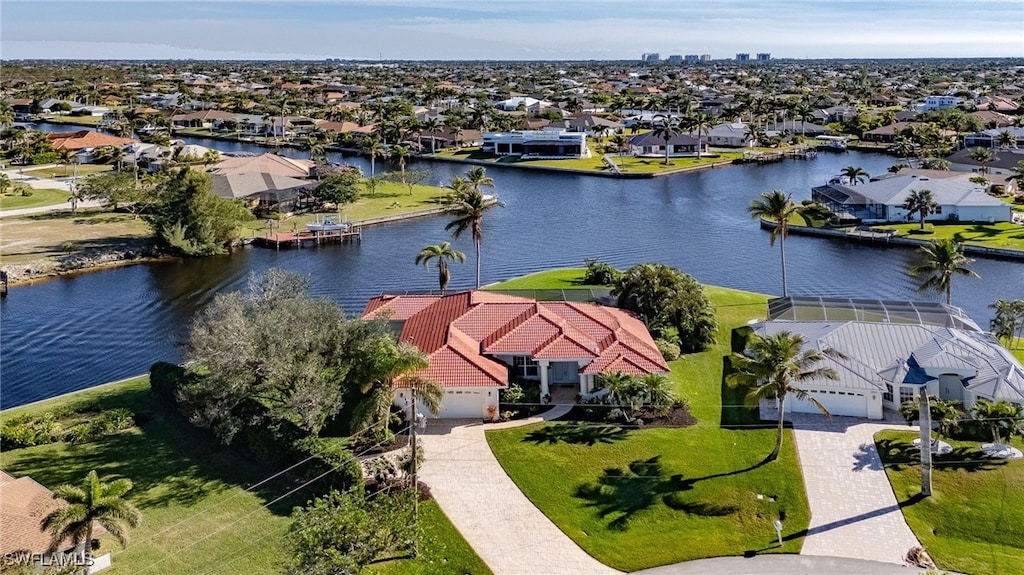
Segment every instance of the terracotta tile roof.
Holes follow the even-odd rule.
[[[605,373],[619,371],[636,375],[668,372],[668,367],[643,323],[628,311],[596,305],[567,302],[536,302],[530,299],[479,291],[471,291],[443,296],[380,296],[369,301],[362,316],[371,320],[386,312],[392,313],[391,319],[406,321],[399,338],[414,345],[429,356],[430,367],[415,374],[436,381],[444,387],[482,386],[504,387],[507,380],[507,366],[490,355],[527,355],[537,359],[592,360],[579,373]]]
[[[71,132],[55,132],[47,135],[54,150],[66,149],[77,150],[114,146],[118,147],[137,142],[138,140],[117,137],[99,132],[86,130]]]
[[[211,173],[215,175],[228,175],[252,173],[262,173],[295,178],[308,178],[315,163],[308,160],[287,158],[271,153],[267,153],[259,156],[247,156],[226,158],[212,167]]]
[[[47,514],[65,504],[62,500],[54,499],[51,491],[28,476],[16,478],[0,470],[0,555],[21,551],[36,553],[44,553],[50,545],[50,535],[40,529],[40,522]],[[100,525],[94,524],[94,535],[106,533]]]

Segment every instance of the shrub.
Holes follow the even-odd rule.
[[[22,187],[20,193],[22,197],[30,197],[34,195],[34,192],[32,188],[28,187]]]
[[[152,393],[158,398],[172,404],[176,403],[176,396],[177,390],[184,386],[188,377],[186,370],[182,367],[178,365],[166,362],[157,362],[152,365],[150,369],[150,385]]]
[[[678,359],[680,355],[680,352],[678,344],[674,344],[664,339],[658,339],[655,343],[662,355],[666,361],[673,361]]]
[[[620,275],[622,273],[609,264],[598,259],[585,259],[586,271],[583,278],[583,283],[589,285],[598,285],[609,286],[613,285]]]
[[[907,233],[910,235],[929,235],[934,233],[934,226],[930,223],[926,223],[923,230],[919,227],[914,227],[909,229]]]
[[[13,449],[53,443],[61,440],[63,436],[63,431],[61,427],[54,419],[51,414],[45,414],[40,418],[32,418],[25,416],[13,419],[7,422],[0,431],[0,441],[5,449]]]
[[[503,402],[514,403],[521,403],[525,398],[525,393],[520,385],[513,383],[508,386],[508,388],[501,391],[502,399]]]

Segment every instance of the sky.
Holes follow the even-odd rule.
[[[1024,57],[1024,0],[639,0],[335,0],[270,2],[234,0],[74,0],[1,0],[0,5],[0,57],[4,59],[272,59],[449,60],[634,60],[647,51],[662,54],[709,54],[716,59],[732,58],[736,53],[770,52],[773,58],[883,58]]]

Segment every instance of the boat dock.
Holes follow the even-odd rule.
[[[257,236],[252,239],[254,244],[277,249],[284,247],[302,247],[308,244],[318,245],[328,243],[342,243],[361,240],[361,228],[354,226],[346,230],[318,231],[301,230],[297,231],[269,233],[264,236]]]
[[[750,151],[743,152],[743,162],[750,163],[764,164],[782,161],[786,159],[814,159],[817,155],[817,149],[812,147],[800,147],[770,152]]]

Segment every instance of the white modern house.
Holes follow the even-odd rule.
[[[837,371],[838,380],[822,379],[805,382],[799,385],[833,415],[883,419],[883,410],[897,410],[902,402],[910,400],[923,389],[943,400],[961,401],[968,410],[978,399],[1024,404],[1024,366],[992,336],[984,332],[959,308],[931,302],[901,302],[837,298],[789,297],[769,300],[769,319],[749,326],[755,334],[764,336],[786,331],[803,335],[809,347],[837,350],[842,357],[824,359],[823,364]],[[789,395],[784,406],[787,413],[821,413],[814,403]],[[770,401],[762,404],[762,408],[778,407]]]
[[[921,111],[927,111],[953,108],[963,103],[963,99],[959,97],[950,95],[933,95],[925,98],[924,102],[919,105],[918,110]]]
[[[706,132],[704,139],[709,145],[719,147],[748,147],[753,146],[757,143],[746,123],[739,122],[734,122],[716,125]]]
[[[913,190],[929,190],[939,207],[925,218],[928,222],[943,221],[1000,222],[1012,221],[1012,210],[1010,204],[988,195],[982,186],[969,181],[969,175],[946,172],[942,178],[933,173],[925,174],[902,171],[898,174],[886,174],[868,182],[855,185],[833,181],[825,185],[812,188],[812,200],[821,203],[834,212],[848,214],[866,223],[905,222],[918,219],[918,215],[909,213],[903,206]]]
[[[504,156],[516,156],[532,159],[551,159],[590,158],[591,153],[586,143],[586,133],[570,132],[563,129],[544,129],[540,130],[501,132],[484,132],[482,151]]]

